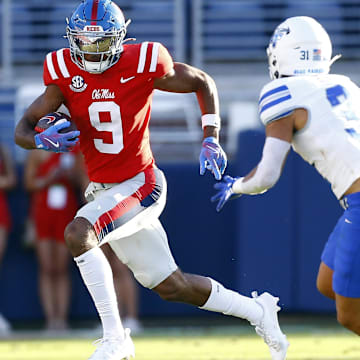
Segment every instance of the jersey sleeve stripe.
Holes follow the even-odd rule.
[[[294,110],[290,110],[288,111],[287,111],[278,115],[275,117],[267,121],[266,125],[267,125],[272,122],[276,120],[280,119],[287,116],[291,114]]]
[[[274,101],[285,96],[289,95],[291,96],[289,91],[285,90],[285,91],[278,92],[274,94],[270,95],[261,101],[259,105],[261,107],[265,106],[265,105]]]
[[[273,101],[269,102],[261,107],[260,110],[260,114],[264,111],[278,104],[287,100],[291,99],[291,95],[289,93],[288,95],[281,97]]]
[[[57,59],[60,70],[64,78],[66,78],[70,77],[70,75],[66,66],[64,58],[64,53],[63,55],[64,49],[61,49],[57,51]]]
[[[259,104],[266,98],[274,94],[284,91],[289,91],[288,87],[285,85],[283,85],[281,86],[268,91],[260,98],[259,103]]]
[[[144,42],[141,44],[139,60],[137,71],[137,73],[141,73],[144,71],[146,59],[148,44],[149,44],[148,42]]]
[[[97,18],[98,10],[99,0],[95,0],[93,3],[92,7],[91,16],[91,25],[95,25],[97,24],[96,20],[98,17]]]
[[[46,57],[46,61],[47,67],[49,71],[50,75],[52,79],[53,80],[57,80],[59,78],[55,70],[52,58],[52,53],[48,53]]]
[[[149,72],[155,72],[156,70],[158,59],[159,50],[160,44],[157,42],[156,41],[153,45],[152,51],[151,62]]]

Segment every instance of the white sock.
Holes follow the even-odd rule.
[[[255,302],[253,298],[246,297],[234,291],[224,288],[221,284],[210,278],[212,289],[209,297],[206,303],[200,308],[203,309],[216,312],[220,312],[226,315],[230,315],[248,320],[251,324],[257,324],[261,319],[263,315],[263,310],[261,306]]]
[[[112,271],[110,265],[101,249],[99,247],[95,247],[74,259],[78,266],[84,282],[94,302],[102,323],[103,329],[103,337],[119,337],[124,339],[124,330],[120,318],[115,290],[114,288]]]

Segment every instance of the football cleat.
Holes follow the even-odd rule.
[[[130,357],[135,357],[135,348],[132,340],[130,336],[130,329],[126,328],[125,331],[125,339],[115,338],[104,338],[97,340],[94,344],[98,347],[89,359],[87,360],[130,360]]]
[[[251,323],[255,328],[256,333],[263,338],[264,342],[268,345],[272,358],[272,360],[285,360],[287,351],[289,344],[286,337],[282,332],[279,325],[278,320],[277,313],[281,308],[277,305],[279,298],[273,296],[266,292],[265,292],[259,296],[255,290],[252,295],[256,303],[262,307],[263,311],[263,316],[261,320],[257,323]]]

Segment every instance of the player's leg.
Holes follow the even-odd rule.
[[[214,311],[246,319],[256,327],[258,334],[262,336],[269,346],[273,359],[281,360],[285,358],[288,344],[286,338],[282,333],[278,324],[277,315],[278,308],[277,303],[278,299],[267,293],[263,293],[260,297],[250,298],[231,290],[227,289],[214,280],[203,276],[183,273],[176,265],[169,248],[166,234],[158,219],[148,225],[130,237],[110,242],[110,245],[123,263],[127,265],[133,272],[135,277],[142,285],[155,291],[165,300],[188,303],[199,307],[205,310]]]
[[[231,315],[245,319],[254,324],[259,322],[263,315],[263,309],[255,302],[253,298],[249,298],[231,290],[227,289],[213,279],[206,277],[182,272],[179,268],[174,273],[153,289],[163,300],[187,303],[196,306],[200,307],[206,310],[221,312],[227,315]]]
[[[360,336],[360,298],[354,298],[346,297],[336,294],[336,302],[337,318],[339,323],[356,334]]]
[[[54,263],[54,290],[53,288],[56,303],[55,310],[55,319],[56,317],[55,328],[61,330],[67,329],[68,326],[67,321],[70,297],[71,286],[70,282],[69,267],[69,252],[64,242],[57,241],[54,245],[54,255],[52,260]]]
[[[113,281],[112,271],[110,265],[101,249],[98,246],[98,239],[95,233],[92,225],[87,219],[80,217],[76,217],[65,229],[64,237],[70,251],[75,261],[78,266],[83,280],[94,302],[102,323],[105,338],[124,338],[124,330],[120,319],[115,291]]]
[[[318,272],[316,285],[320,293],[325,296],[334,300],[335,300],[335,293],[333,289],[333,277],[337,244],[338,239],[341,235],[343,219],[342,220],[342,216],[338,221],[332,232],[329,236],[328,240],[324,247],[321,257],[321,261]]]
[[[183,302],[197,306],[201,309],[225,314],[248,320],[255,328],[258,335],[262,337],[269,348],[273,360],[284,360],[286,355],[289,344],[278,323],[277,312],[281,309],[277,304],[279,299],[274,297],[266,292],[258,296],[256,292],[253,294],[253,298],[246,297],[232,290],[226,288],[218,282],[212,279],[197,275],[184,273],[178,269],[165,280],[152,290],[156,292],[164,299],[170,301]]]
[[[75,218],[67,227],[65,231],[65,240],[79,268],[83,279],[94,301],[102,323],[104,336],[97,349],[90,359],[104,360],[134,356],[134,347],[128,331],[124,332],[119,315],[111,268],[104,254],[99,247],[108,241],[118,239],[124,236],[130,235],[142,228],[144,223],[149,221],[154,216],[159,216],[165,204],[166,192],[166,183],[161,170],[151,168],[120,184],[111,184],[91,183],[85,193],[88,203],[79,210]]]
[[[125,311],[124,309],[125,305],[124,294],[125,296],[125,290],[123,286],[123,281],[122,270],[121,264],[122,264],[113,251],[108,243],[107,243],[100,247],[110,264],[113,274],[114,284],[115,290],[117,297],[119,312],[122,318]]]
[[[137,334],[142,331],[142,326],[138,318],[138,293],[137,284],[130,270],[121,262],[108,244],[106,244],[101,247],[107,258],[110,263],[113,272],[115,291],[116,291],[120,314],[122,318],[124,327],[130,328],[132,334]]]
[[[56,295],[54,291],[54,265],[53,258],[55,255],[54,246],[54,242],[49,239],[42,238],[36,240],[36,252],[39,266],[38,275],[39,292],[42,305],[46,320],[46,325],[47,329],[51,330],[55,328],[56,316],[55,303],[56,305]]]
[[[333,270],[323,262],[321,262],[318,273],[317,280],[317,288],[321,294],[331,299],[335,300],[335,294],[333,290],[332,283],[333,274]]]
[[[78,267],[83,280],[92,298],[102,323],[103,329],[103,337],[100,341],[96,350],[88,360],[110,360],[127,358],[134,355],[134,346],[130,337],[129,331],[125,330],[122,325],[119,314],[111,267],[104,254],[98,246],[98,238],[91,223],[86,219],[81,217],[77,217],[66,227],[64,237]]]
[[[334,292],[336,293],[336,299],[337,316],[339,323],[360,336],[360,244],[359,240],[360,234],[360,193],[355,193],[346,197],[348,206],[343,215],[339,220],[337,227],[340,229],[337,234],[336,249],[334,262],[333,285]]]

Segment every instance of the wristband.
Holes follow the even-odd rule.
[[[212,136],[210,136],[205,138],[202,140],[210,143],[217,144],[217,145],[219,144],[218,139]]]
[[[205,114],[201,116],[202,128],[204,129],[205,126],[213,126],[220,129],[220,124],[221,120],[219,115],[217,114]]]
[[[243,193],[242,192],[242,182],[244,178],[245,177],[241,177],[237,179],[236,179],[232,186],[232,189],[235,194]]]

